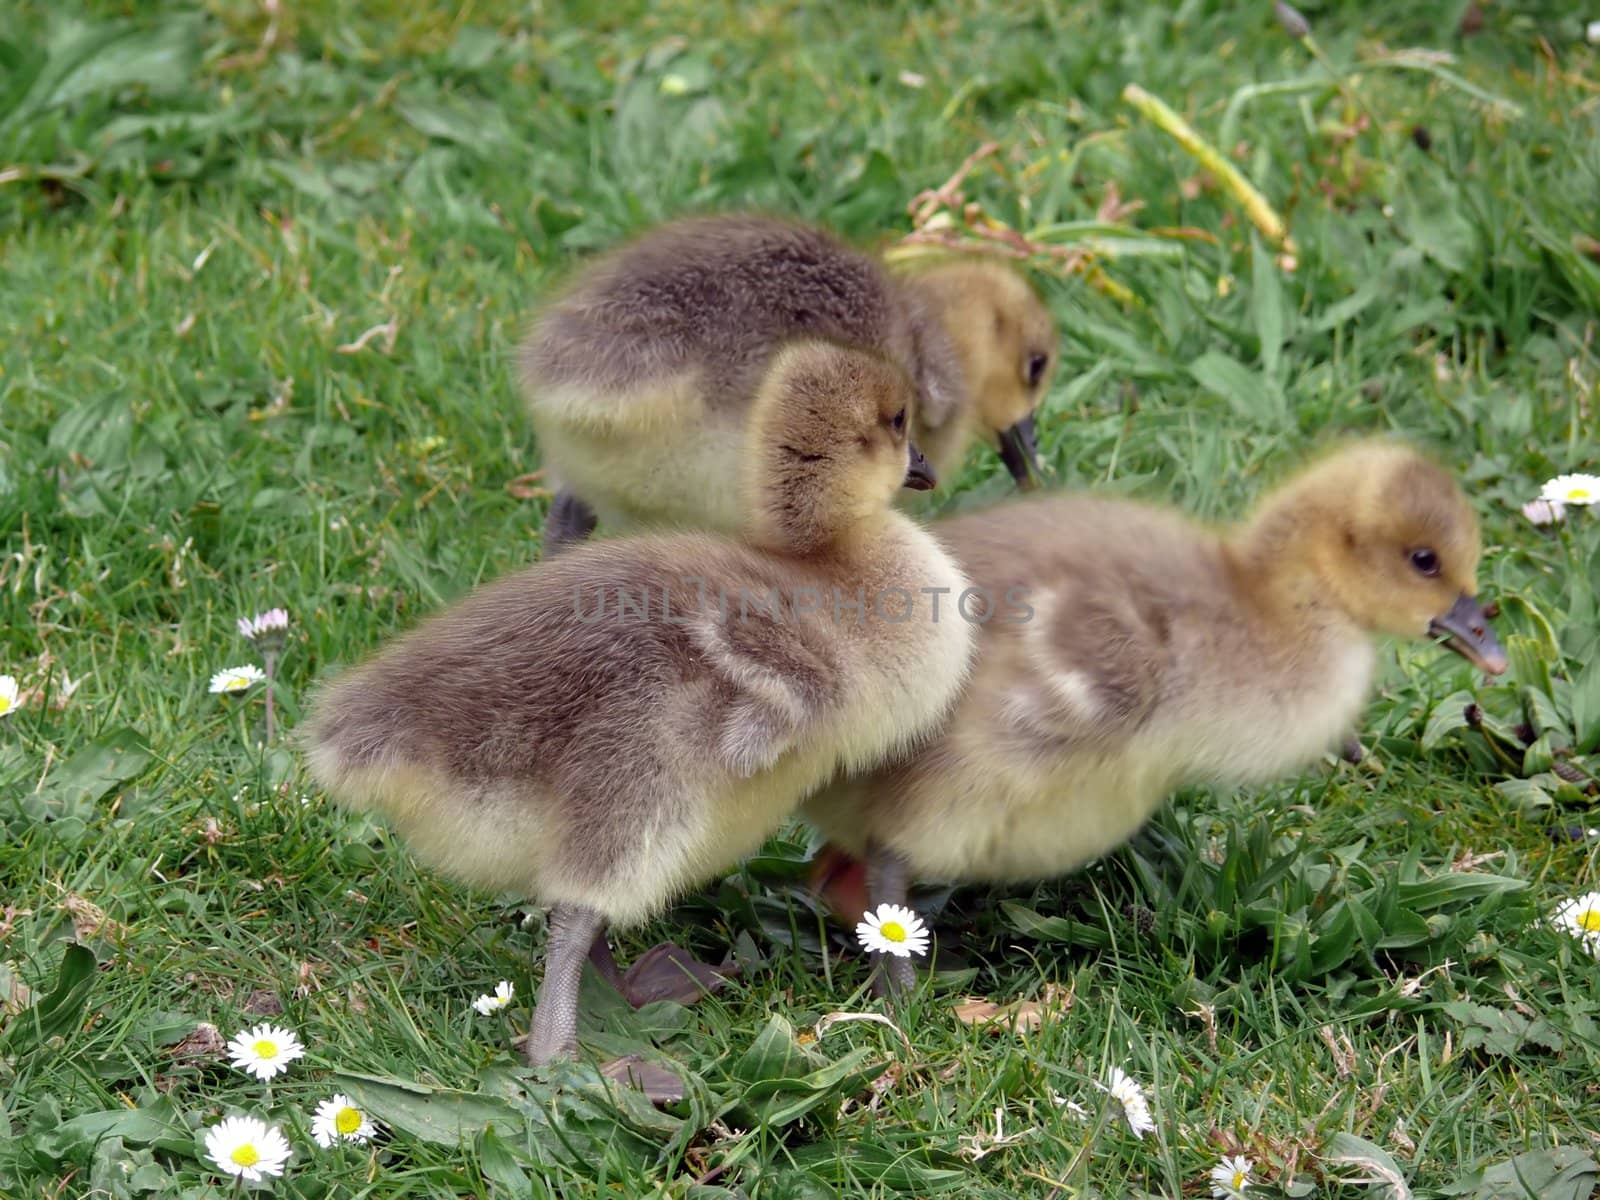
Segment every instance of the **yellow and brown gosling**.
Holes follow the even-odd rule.
[[[646,535],[587,545],[486,586],[335,681],[318,698],[305,742],[313,775],[342,804],[381,811],[421,858],[448,875],[491,891],[520,891],[550,907],[545,972],[525,1052],[538,1065],[575,1051],[578,983],[586,953],[604,957],[606,925],[634,925],[756,848],[812,791],[840,770],[863,770],[917,742],[945,715],[967,673],[973,633],[963,622],[927,620],[925,587],[965,588],[965,579],[936,540],[891,505],[900,486],[926,486],[925,464],[907,436],[912,387],[898,366],[860,350],[811,341],[784,348],[757,387],[743,467],[748,520],[743,541],[696,533]]]
[[[1080,494],[1028,499],[942,522],[934,529],[987,598],[971,601],[983,623],[972,680],[942,731],[908,759],[829,786],[803,810],[834,845],[822,858],[831,873],[830,897],[859,911],[862,858],[868,904],[903,901],[908,879],[999,882],[1045,878],[1068,872],[1126,842],[1177,787],[1194,782],[1252,785],[1298,772],[1336,744],[1353,726],[1369,697],[1376,658],[1371,636],[1437,637],[1491,674],[1507,663],[1475,595],[1480,532],[1473,511],[1451,475],[1403,444],[1372,440],[1353,444],[1322,459],[1269,494],[1247,522],[1219,533],[1164,507]],[[910,980],[908,961],[892,968],[898,984]]]
[[[940,477],[955,469],[973,438],[990,439],[1020,483],[1037,467],[1032,416],[1045,392],[1056,357],[1054,328],[1040,300],[1015,269],[990,260],[955,259],[898,275],[819,228],[774,217],[731,215],[685,219],[662,226],[585,266],[541,312],[521,350],[521,373],[548,478],[558,490],[543,532],[547,553],[589,533],[598,522],[619,530],[655,525],[738,531],[744,508],[739,462],[747,447],[746,426],[758,384],[779,347],[793,338],[816,337],[873,350],[903,367],[914,383],[910,431]]]

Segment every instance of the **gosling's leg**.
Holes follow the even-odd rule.
[[[598,934],[602,934],[605,921],[600,913],[575,905],[557,905],[549,911],[544,977],[541,983],[531,1028],[525,1043],[526,1058],[531,1066],[544,1066],[557,1059],[574,1056],[577,1048],[577,1023],[579,987],[583,963]]]
[[[567,488],[561,488],[553,499],[543,527],[543,557],[549,558],[576,542],[588,537],[596,527],[597,517],[593,510]]]
[[[906,905],[909,885],[909,865],[899,854],[877,843],[869,843],[866,853],[866,874],[869,906],[873,909],[884,903]],[[876,956],[873,986],[875,992],[890,999],[907,994],[915,985],[915,968],[910,957],[882,954]]]

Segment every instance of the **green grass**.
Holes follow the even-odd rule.
[[[256,5],[21,0],[0,46],[0,666],[34,694],[0,725],[0,1196],[214,1195],[227,1190],[199,1157],[198,1129],[233,1111],[286,1122],[298,1147],[282,1195],[753,1196],[1197,1196],[1224,1149],[1254,1157],[1262,1194],[1358,1194],[1374,1145],[1419,1196],[1490,1195],[1512,1156],[1535,1195],[1586,1196],[1594,1167],[1600,966],[1538,920],[1561,898],[1596,886],[1596,841],[1565,836],[1595,800],[1597,518],[1580,512],[1557,533],[1528,526],[1516,508],[1557,470],[1596,469],[1600,56],[1562,5],[1486,4],[1481,32],[1461,35],[1461,0],[1414,5],[1396,17],[1335,0],[1305,11],[1342,87],[1259,6],[618,4],[284,5],[274,27]],[[1429,444],[1464,474],[1485,523],[1484,580],[1517,636],[1515,678],[1493,689],[1427,646],[1393,651],[1364,730],[1374,758],[1247,794],[1184,794],[1135,845],[1071,879],[1005,893],[929,893],[945,970],[899,1017],[909,1044],[871,1022],[808,1033],[825,1012],[870,1009],[863,966],[804,895],[804,831],[625,940],[630,954],[668,935],[716,956],[732,943],[746,973],[713,1003],[625,1012],[596,988],[588,1011],[597,1050],[657,1045],[691,1072],[692,1099],[660,1115],[575,1068],[559,1094],[520,1073],[504,1020],[476,1017],[469,1001],[503,977],[519,986],[511,1025],[526,1021],[543,918],[511,899],[470,895],[416,867],[394,838],[310,795],[286,737],[263,749],[263,703],[208,695],[210,672],[251,658],[234,618],[279,603],[294,615],[277,694],[286,730],[314,681],[474,585],[537,557],[545,501],[507,488],[539,462],[508,368],[520,325],[552,277],[591,251],[673,212],[750,206],[815,217],[867,242],[908,232],[907,204],[990,138],[1003,148],[963,186],[988,213],[1059,247],[1082,243],[1109,187],[1136,202],[1100,287],[1081,274],[1041,273],[1065,351],[1041,437],[1059,479],[1172,499],[1208,516],[1236,513],[1272,474],[1334,433],[1395,429]],[[1292,274],[1272,269],[1233,202],[1118,98],[1130,81],[1157,93],[1223,148],[1288,219],[1300,252]],[[228,1034],[280,1006],[311,1052],[269,1090],[179,1041],[207,1022]],[[372,1152],[316,1152],[302,1115],[335,1086],[359,1093],[393,1130]],[[1030,1038],[961,1026],[949,1010],[962,995],[1037,999],[1052,982],[1073,1002]],[[1149,1087],[1159,1131],[1141,1142],[1110,1121],[1093,1081],[1116,1064]],[[976,452],[951,505],[1004,495],[998,461]],[[1407,46],[1456,55],[1450,65],[1376,62]],[[1013,1142],[983,1147],[998,1108]]]

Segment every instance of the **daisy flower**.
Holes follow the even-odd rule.
[[[230,1065],[254,1075],[260,1080],[267,1081],[287,1069],[289,1063],[305,1054],[305,1049],[293,1031],[264,1023],[237,1035],[229,1043]]]
[[[234,693],[246,690],[266,678],[264,673],[252,663],[239,667],[225,669],[214,674],[210,679],[209,690],[212,694]]]
[[[1109,1075],[1110,1084],[1097,1082],[1097,1087],[1106,1092],[1118,1103],[1123,1117],[1130,1131],[1140,1138],[1147,1132],[1153,1132],[1156,1128],[1142,1087],[1119,1068],[1113,1066]]]
[[[0,717],[8,715],[15,710],[18,705],[19,689],[18,681],[11,675],[0,675]]]
[[[206,1155],[223,1171],[252,1183],[260,1181],[263,1176],[280,1176],[292,1151],[280,1130],[256,1118],[239,1116],[226,1118],[205,1132]]]
[[[1565,506],[1562,502],[1554,500],[1537,499],[1521,505],[1521,513],[1532,524],[1540,526],[1561,522],[1565,514]]]
[[[1600,892],[1591,892],[1569,899],[1560,904],[1552,915],[1551,922],[1580,940],[1590,952],[1600,958]]]
[[[1557,476],[1544,484],[1539,498],[1549,502],[1571,505],[1581,505],[1600,504],[1600,476],[1589,474],[1574,473]]]
[[[508,1007],[514,996],[514,986],[510,981],[502,981],[498,982],[493,993],[478,996],[473,1002],[473,1006],[480,1015],[488,1015]]]
[[[1220,1200],[1225,1198],[1242,1196],[1250,1184],[1250,1174],[1253,1164],[1251,1160],[1242,1156],[1224,1156],[1210,1172],[1212,1196]]]
[[[239,631],[247,640],[273,643],[280,646],[286,634],[289,618],[287,611],[282,608],[273,608],[263,613],[259,613],[251,617],[241,617],[236,621]]]
[[[877,909],[863,914],[863,920],[856,926],[856,935],[861,945],[868,951],[906,957],[912,955],[925,956],[928,950],[929,935],[922,919],[910,908],[886,903],[879,905]]]
[[[368,1141],[376,1131],[375,1125],[367,1114],[355,1104],[353,1100],[344,1094],[336,1094],[317,1105],[311,1125],[313,1137],[325,1150],[341,1140],[362,1144]]]

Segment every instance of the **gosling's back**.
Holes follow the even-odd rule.
[[[871,840],[896,850],[924,877],[997,881],[1048,877],[1074,868],[1125,841],[1178,783],[1210,777],[1247,781],[1272,777],[1313,757],[1347,729],[1367,695],[1375,655],[1362,632],[1349,626],[1308,628],[1302,641],[1282,641],[1245,613],[1245,591],[1219,535],[1171,510],[1077,494],[1024,501],[942,522],[936,531],[972,578],[994,597],[994,615],[981,629],[972,679],[942,731],[907,761],[826,788],[805,810],[832,840],[860,854]]]
[[[844,569],[766,554],[724,540],[689,534],[587,546],[481,590],[338,681],[320,698],[307,737],[312,772],[327,789],[355,807],[377,807],[393,820],[420,857],[472,884],[595,907],[617,921],[637,920],[670,896],[754,849],[777,822],[836,769],[859,769],[905,747],[946,709],[967,666],[970,636],[966,629],[837,619],[831,601],[805,612],[793,611],[797,594],[852,597],[860,583],[935,578],[948,588],[964,586],[947,557],[903,517],[904,546]]]
[[[642,419],[637,388],[692,372],[707,405],[714,410],[747,405],[773,352],[786,341],[805,336],[870,347],[905,367],[911,363],[913,334],[904,314],[905,299],[880,264],[818,228],[757,215],[689,218],[661,227],[591,264],[541,314],[521,354],[533,412],[580,421],[634,423]]]

